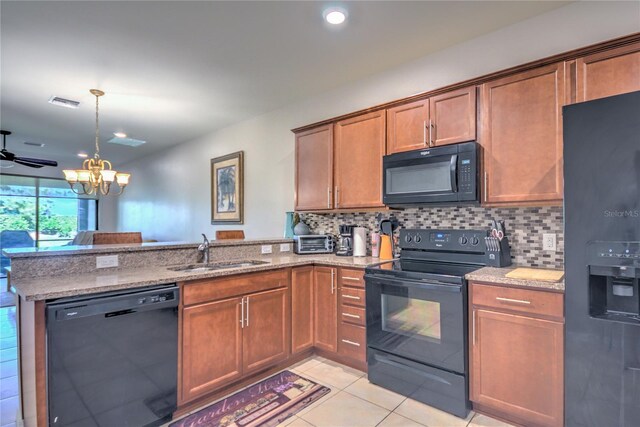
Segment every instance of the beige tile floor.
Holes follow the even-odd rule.
[[[287,369],[332,389],[330,393],[288,419],[278,427],[434,427],[510,427],[510,425],[483,415],[472,413],[464,420],[449,414],[369,383],[364,373],[317,356],[305,360]]]

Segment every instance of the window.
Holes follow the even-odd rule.
[[[64,245],[72,241],[79,230],[97,230],[98,219],[97,206],[98,202],[95,197],[80,196],[73,193],[66,182],[62,179],[42,178],[1,174],[0,179],[0,249],[20,247],[43,247]],[[9,264],[8,258],[2,257],[2,275],[4,275],[4,267]]]

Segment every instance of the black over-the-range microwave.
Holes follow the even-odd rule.
[[[411,206],[429,204],[471,204],[479,202],[478,179],[478,157],[479,145],[474,141],[437,147],[398,153],[384,156],[383,161],[383,201],[385,205],[393,207]]]

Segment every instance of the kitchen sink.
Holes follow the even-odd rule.
[[[268,261],[252,260],[243,260],[239,261],[235,261],[223,262],[204,264],[195,264],[184,266],[174,267],[168,269],[174,271],[194,273],[212,271],[226,269],[247,267],[259,265],[268,264]]]

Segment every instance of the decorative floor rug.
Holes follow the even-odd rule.
[[[286,370],[277,374],[236,393],[201,410],[171,424],[170,427],[274,427],[328,393],[332,390],[300,376],[290,371]]]

